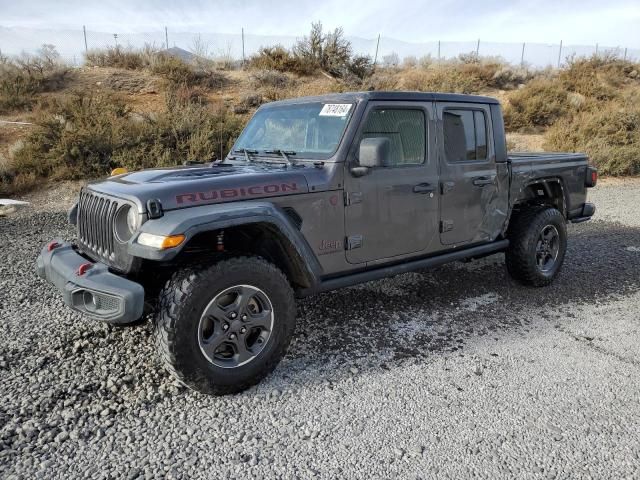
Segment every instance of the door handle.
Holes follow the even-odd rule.
[[[416,185],[412,188],[414,193],[424,194],[433,193],[434,189],[434,188],[431,184],[427,183],[423,183]]]
[[[480,176],[482,177],[477,177],[473,179],[473,185],[483,187],[481,186],[489,185],[494,183],[494,180],[490,177],[484,176]]]

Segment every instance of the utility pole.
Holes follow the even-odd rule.
[[[480,39],[478,39],[477,44],[475,55],[477,60],[479,57],[479,51],[480,43]]]
[[[626,61],[627,57],[627,47],[625,47],[624,52],[624,61]]]
[[[244,33],[244,29],[243,26],[241,31],[242,35],[242,65],[244,68],[245,62],[245,40]]]
[[[168,51],[169,47],[168,36],[168,30],[166,25],[165,27],[165,38],[166,48]]]
[[[440,63],[441,57],[441,42],[442,41],[438,40],[438,52],[437,56],[438,58],[438,63]]]
[[[598,47],[599,47],[598,43],[596,43],[595,50],[595,56],[598,56]]]
[[[376,48],[375,52],[374,61],[374,67],[376,66],[378,53],[380,40],[380,35],[379,33],[377,40]]]
[[[85,53],[88,52],[87,37],[86,28],[83,24],[84,46],[85,44]]]
[[[524,41],[522,45],[521,62],[521,69],[524,65],[524,59],[525,47],[525,43]]]
[[[562,49],[563,43],[561,39],[560,43],[558,57],[557,68],[560,68],[561,59]]]

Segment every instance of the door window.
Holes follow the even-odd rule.
[[[487,159],[487,134],[485,112],[478,110],[471,110],[457,109],[455,110],[444,110],[443,115],[444,149],[446,160],[451,163],[469,161],[482,161]]]
[[[426,131],[424,111],[414,109],[375,109],[370,112],[364,124],[361,139],[381,137],[388,138],[390,143],[390,153],[386,167],[424,164],[425,159]]]

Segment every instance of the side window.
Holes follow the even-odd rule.
[[[416,165],[424,163],[426,152],[426,122],[424,112],[416,109],[376,109],[369,112],[363,128],[361,139],[365,138],[384,137],[388,138],[390,142],[390,157],[386,166],[393,166]]]
[[[447,109],[443,113],[444,148],[446,160],[451,163],[467,161],[485,160],[488,154],[487,145],[487,133],[485,113],[479,110],[469,110],[459,109],[451,110]]]

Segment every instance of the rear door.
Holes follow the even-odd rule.
[[[440,237],[442,245],[455,245],[489,240],[492,233],[488,228],[489,220],[486,216],[490,211],[490,204],[497,192],[497,172],[490,109],[489,105],[479,104],[438,102],[436,107],[438,118],[438,136],[440,148],[440,190],[441,194],[440,211]]]
[[[346,162],[345,183],[346,205],[345,209],[346,257],[348,262],[356,264],[368,262],[385,261],[394,257],[426,251],[433,245],[439,246],[438,235],[438,206],[437,161],[432,148],[428,148],[429,139],[433,139],[432,102],[392,102],[376,101],[369,103]],[[359,177],[352,175],[350,168],[357,165],[359,145],[362,138],[385,137],[390,142],[390,154],[386,165],[369,169],[368,173]]]

